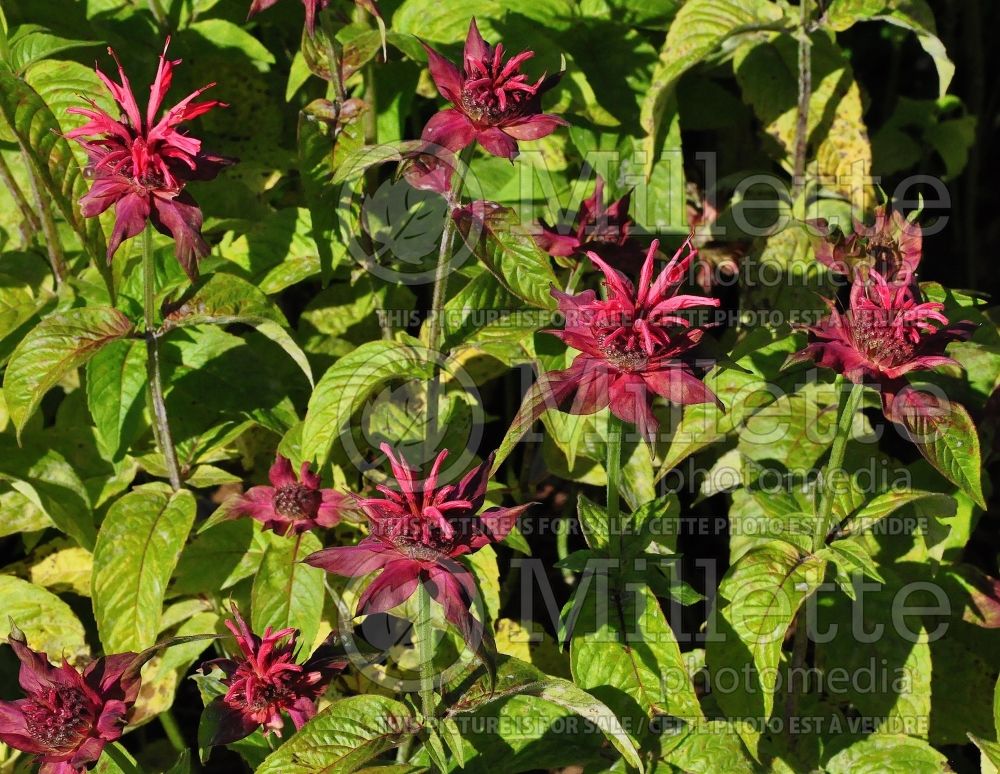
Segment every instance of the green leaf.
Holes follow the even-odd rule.
[[[57,36],[43,26],[32,24],[24,24],[14,29],[9,38],[9,63],[14,70],[20,73],[34,63],[51,57],[55,54],[82,47],[90,47],[100,45],[97,41],[74,40]]]
[[[3,134],[14,137],[59,213],[80,237],[90,255],[96,257],[99,267],[103,269],[106,245],[99,218],[83,218],[76,204],[77,200],[86,193],[89,187],[82,170],[68,142],[63,136],[59,121],[39,94],[27,83],[16,75],[7,63],[0,62],[0,128]]]
[[[279,308],[256,286],[232,274],[218,273],[213,275],[186,300],[179,308],[167,316],[164,322],[164,329],[205,324],[225,325],[239,323],[253,326],[263,335],[283,348],[306,375],[312,387],[313,383],[312,371],[306,355],[286,330],[287,321]]]
[[[924,0],[832,0],[825,13],[825,24],[835,31],[844,31],[858,22],[871,21],[882,21],[913,32],[924,50],[933,60],[938,74],[939,98],[946,94],[955,71],[955,66],[949,58],[942,42],[937,34],[933,11]]]
[[[141,425],[146,383],[146,347],[144,342],[136,339],[114,341],[98,351],[88,364],[86,370],[87,384],[86,388],[88,405],[93,417],[98,438],[113,460],[120,460],[128,450],[130,441],[134,439]]]
[[[393,379],[429,379],[432,375],[432,366],[428,361],[426,350],[394,341],[374,341],[364,344],[335,362],[321,378],[310,399],[302,433],[302,455],[304,459],[314,459],[322,466],[327,459],[331,447],[347,424],[351,416],[375,390]]]
[[[503,14],[503,4],[498,0],[451,0],[445,4],[434,0],[405,0],[394,13],[390,27],[394,33],[404,33],[416,36],[423,40],[439,43],[455,43],[465,38],[471,17],[475,16],[483,35],[489,40],[492,29],[489,25],[489,20],[499,19]]]
[[[27,334],[12,354],[4,376],[4,392],[10,417],[19,435],[47,391],[53,387],[70,371],[83,365],[104,346],[131,333],[133,326],[126,316],[111,307],[91,307],[68,310],[45,318]]]
[[[260,569],[255,576],[251,595],[252,601],[251,620],[254,631],[263,631],[267,625],[276,630],[289,627],[300,630],[299,640],[305,652],[311,652],[320,626],[325,594],[323,570],[302,563],[302,559],[323,547],[319,540],[313,533],[304,533],[300,538],[271,535],[271,544],[265,553]]]
[[[88,651],[83,625],[69,606],[54,594],[36,585],[10,575],[0,575],[0,608],[3,612],[0,622],[0,637],[6,638],[10,631],[9,624],[10,619],[25,633],[28,643],[33,649],[44,652],[55,662],[64,657],[74,660],[86,655]]]
[[[518,217],[511,208],[501,207],[487,213],[481,218],[465,213],[458,218],[458,227],[466,244],[507,291],[533,306],[544,309],[555,309],[556,303],[550,292],[557,283],[548,255],[539,248],[530,235],[518,226]]]
[[[831,562],[837,567],[839,582],[842,590],[854,599],[854,592],[852,584],[852,574],[859,572],[881,584],[885,582],[878,570],[870,552],[863,543],[856,539],[835,540],[831,545],[816,552],[816,556]]]
[[[214,49],[233,49],[244,54],[252,61],[273,64],[276,60],[269,50],[255,37],[241,26],[230,21],[215,18],[200,20],[188,26],[184,31],[185,35],[193,33],[203,38],[205,44]],[[230,51],[225,55],[231,55]]]
[[[728,570],[719,587],[716,614],[709,619],[711,632],[706,653],[707,662],[711,670],[734,668],[753,676],[754,686],[741,678],[738,690],[718,694],[719,704],[729,718],[769,719],[773,709],[778,669],[784,637],[800,606],[822,582],[826,561],[813,556],[802,556],[796,548],[780,542],[771,542],[747,552]],[[740,726],[740,732],[751,752],[756,758],[760,731],[755,723]]]
[[[339,699],[318,714],[277,750],[269,756],[257,770],[257,774],[350,774],[362,768],[368,761],[398,745],[417,729],[416,720],[408,707],[400,702],[383,696],[369,694]]]
[[[636,591],[629,587],[604,594],[593,580],[592,587],[588,589],[579,615],[573,626],[571,645],[571,669],[576,683],[605,701],[620,717],[628,719],[630,728],[640,728],[643,718],[664,714],[695,721],[703,716],[676,639],[656,599],[650,591],[639,583]]]
[[[816,631],[829,633],[821,647],[825,663],[834,663],[847,674],[859,674],[862,669],[872,669],[873,679],[868,683],[847,683],[840,693],[840,700],[851,704],[862,716],[871,718],[877,735],[907,727],[915,736],[937,731],[940,719],[934,718],[930,725],[910,725],[915,718],[929,718],[932,714],[932,688],[937,692],[945,675],[936,673],[945,664],[937,650],[942,644],[932,642],[924,623],[935,627],[933,606],[943,604],[941,598],[931,589],[932,583],[913,583],[894,576],[889,565],[880,568],[886,578],[887,584],[867,584],[863,595],[855,602],[840,594],[825,595],[817,610]],[[929,582],[932,576],[924,574],[923,578]],[[962,739],[961,731],[955,737]]]
[[[786,16],[782,6],[770,0],[690,0],[682,6],[671,24],[652,77],[652,84],[642,104],[640,122],[645,133],[646,171],[647,177],[651,174],[659,153],[664,118],[669,101],[680,78],[686,71],[704,59],[725,42],[734,37],[769,30],[789,29],[791,22]]]
[[[421,149],[424,145],[423,141],[415,140],[382,143],[372,146],[363,146],[347,153],[342,157],[331,181],[332,185],[340,185],[345,182],[358,179],[370,168],[386,163],[402,161],[407,153]]]
[[[532,665],[511,656],[501,655],[498,660],[495,684],[485,675],[478,679],[473,685],[449,702],[451,708],[447,715],[452,716],[474,712],[493,702],[520,695],[531,695],[553,703],[593,722],[623,756],[627,763],[641,772],[644,768],[634,743],[617,718],[605,704],[593,696],[567,680],[551,677]]]
[[[982,465],[978,433],[976,427],[964,406],[953,401],[940,401],[929,394],[909,390],[897,398],[896,411],[898,418],[910,434],[912,440],[926,460],[946,478],[960,488],[982,508],[986,508],[981,482],[981,469]]]
[[[48,516],[56,527],[74,539],[81,546],[88,549],[94,546],[95,532],[90,504],[85,486],[75,470],[59,452],[42,444],[29,441],[20,449],[9,436],[0,436],[0,478],[9,481],[12,487]]]
[[[141,770],[136,760],[119,741],[105,746],[97,763],[94,768],[95,774],[141,774]]]
[[[184,548],[174,574],[175,580],[171,588],[172,595],[203,594],[223,592],[257,572],[269,543],[267,536],[262,533],[258,522],[247,518],[217,524],[205,530],[203,524],[195,538]]]
[[[858,181],[871,173],[872,153],[864,120],[861,93],[853,74],[847,54],[823,33],[813,35],[811,53],[812,87],[807,124],[807,136],[813,149],[811,171],[826,186],[851,200],[860,211],[867,205]],[[784,35],[764,44],[752,42],[741,47],[734,58],[734,66],[744,96],[764,125],[764,132],[776,141],[777,157],[790,172],[794,155],[798,117],[798,44],[792,35]]]
[[[1000,768],[1000,743],[979,737],[969,732],[968,737],[976,746],[980,751],[983,757],[991,763],[995,767]],[[981,771],[987,772],[985,763]]]
[[[868,531],[876,524],[902,507],[917,503],[939,512],[940,517],[947,518],[955,515],[957,507],[955,499],[948,495],[932,492],[916,490],[889,491],[877,496],[852,515],[844,528],[844,533],[853,535],[862,534]]]
[[[196,505],[194,497],[188,490],[172,492],[163,484],[149,484],[135,489],[116,502],[109,510],[99,532],[94,554],[92,593],[95,617],[103,646],[107,653],[138,651],[153,645],[160,630],[162,608],[167,586],[194,520]]]
[[[881,774],[888,771],[904,771],[910,774],[938,774],[948,770],[946,757],[922,740],[900,734],[880,733],[855,741],[828,760],[822,769],[829,774]]]
[[[587,545],[596,549],[607,549],[609,545],[611,527],[609,526],[607,512],[603,507],[595,503],[581,493],[578,497],[578,516]]]
[[[664,758],[665,762],[688,774],[715,774],[715,772],[725,772],[729,774],[753,774],[755,769],[733,725],[717,720],[695,726],[679,745]]]

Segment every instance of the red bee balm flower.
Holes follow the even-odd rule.
[[[702,338],[704,331],[677,313],[683,310],[703,306],[719,306],[719,300],[677,293],[696,254],[687,241],[654,281],[653,274],[658,242],[654,241],[646,254],[637,287],[593,252],[587,253],[592,261],[605,274],[608,299],[599,301],[593,289],[572,296],[555,289],[551,291],[566,319],[564,331],[547,331],[581,352],[568,369],[549,373],[546,378],[556,404],[569,403],[570,414],[592,414],[608,406],[616,417],[636,425],[642,436],[652,441],[659,426],[650,406],[655,393],[677,404],[718,403],[716,396],[697,378],[685,358]]]
[[[13,748],[37,756],[42,774],[73,774],[84,771],[89,764],[98,760],[105,745],[120,738],[140,689],[139,669],[135,667],[137,655],[133,653],[118,654],[95,660],[80,673],[65,660],[60,667],[51,666],[45,654],[29,649],[22,633],[14,627],[8,641],[21,663],[19,681],[26,698],[13,701],[0,701],[0,741]]]
[[[287,714],[297,730],[316,714],[316,700],[325,690],[332,678],[346,667],[348,660],[334,647],[332,639],[320,646],[303,665],[296,662],[296,629],[287,628],[273,633],[268,626],[262,637],[252,633],[234,605],[233,619],[225,623],[235,638],[241,654],[232,659],[217,659],[201,665],[202,672],[209,672],[214,666],[219,668],[227,675],[222,681],[228,689],[226,694],[215,699],[210,707],[218,720],[218,726],[211,742],[212,746],[229,744],[244,738],[260,728],[267,734],[273,731],[279,737],[284,725],[282,713]]]
[[[426,44],[430,72],[440,94],[455,106],[434,115],[423,130],[422,139],[458,151],[476,141],[491,154],[511,159],[518,155],[517,140],[535,140],[549,135],[559,126],[567,124],[562,118],[540,112],[541,95],[556,85],[562,74],[543,76],[532,85],[520,71],[520,66],[535,54],[530,51],[523,52],[504,62],[504,49],[502,43],[492,47],[484,41],[473,18],[470,25],[465,45],[462,71]]]
[[[870,227],[856,220],[853,225],[854,233],[850,235],[832,234],[825,220],[812,221],[812,225],[818,228],[822,238],[816,245],[816,258],[835,273],[848,276],[852,279],[865,278],[869,270],[877,271],[889,284],[907,284],[912,280],[922,256],[922,233],[919,226],[906,220],[898,211],[890,213],[883,207],[876,207],[875,212],[875,223]]]
[[[145,115],[141,115],[129,81],[113,50],[107,49],[118,65],[121,84],[114,83],[98,68],[97,73],[121,108],[122,117],[114,119],[91,101],[91,108],[70,108],[67,112],[86,116],[89,122],[65,135],[80,143],[89,155],[88,170],[94,179],[90,192],[81,199],[82,215],[94,218],[114,204],[116,219],[108,250],[109,261],[122,242],[141,233],[148,219],[160,232],[173,236],[177,258],[191,279],[197,277],[196,260],[209,252],[201,233],[202,214],[195,201],[183,188],[188,181],[212,179],[231,160],[203,153],[200,141],[178,130],[181,124],[225,104],[217,101],[194,102],[196,98],[214,84],[199,89],[165,112],[157,123],[156,116],[171,85],[173,70],[181,61],[165,59],[169,37],[162,53]]]
[[[319,527],[325,528],[335,526],[340,520],[349,498],[333,489],[320,489],[321,480],[319,476],[311,472],[308,462],[302,463],[298,479],[294,472],[289,459],[278,454],[269,472],[269,478],[272,486],[255,486],[236,499],[229,509],[229,517],[250,516],[279,535],[285,535],[290,531],[297,534]]]
[[[894,399],[908,383],[904,377],[912,371],[930,369],[942,365],[959,365],[943,352],[949,342],[969,338],[973,324],[965,322],[947,328],[949,321],[942,312],[944,305],[934,302],[921,302],[909,285],[889,285],[879,272],[870,269],[868,283],[857,279],[852,286],[849,311],[840,314],[830,301],[830,314],[814,326],[808,327],[810,344],[790,358],[791,362],[809,360],[840,373],[855,383],[873,382],[881,389],[884,412],[889,418],[894,418]]]
[[[389,458],[399,491],[381,485],[377,487],[383,497],[358,500],[371,526],[371,534],[355,546],[333,547],[315,553],[305,559],[306,563],[344,577],[361,577],[381,569],[381,574],[368,585],[358,602],[357,615],[363,615],[386,611],[401,604],[416,591],[418,583],[424,583],[431,596],[443,606],[446,618],[459,628],[467,642],[477,647],[482,635],[481,625],[469,612],[476,592],[472,575],[455,559],[506,537],[518,517],[530,504],[510,508],[492,507],[477,516],[484,503],[492,456],[467,474],[457,485],[439,486],[438,476],[448,451],[440,452],[426,480],[417,480],[415,471],[394,456],[390,447],[384,443],[381,448]]]
[[[609,260],[614,260],[635,247],[629,237],[632,222],[628,215],[630,194],[608,205],[604,205],[604,180],[598,175],[593,195],[582,202],[580,208],[575,217],[571,233],[564,233],[564,229],[551,228],[543,220],[541,233],[535,236],[535,241],[542,250],[555,257],[569,257],[584,251],[591,250]]]

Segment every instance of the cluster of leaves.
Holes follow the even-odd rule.
[[[823,469],[837,437],[840,396],[824,372],[807,380],[802,369],[781,370],[804,337],[787,324],[761,324],[761,311],[789,319],[823,311],[832,274],[817,260],[807,221],[818,217],[848,222],[872,173],[907,170],[932,148],[949,176],[964,166],[973,121],[947,93],[953,70],[924,0],[379,0],[384,27],[347,0],[318,3],[323,24],[302,31],[302,7],[284,0],[247,23],[248,0],[0,0],[0,633],[14,619],[33,648],[82,666],[101,653],[145,652],[166,637],[178,639],[142,666],[142,688],[128,723],[135,731],[107,748],[98,771],[192,770],[198,765],[145,726],[158,717],[175,748],[200,747],[201,763],[261,772],[495,770],[504,772],[582,765],[591,771],[884,771],[901,761],[916,772],[947,771],[948,758],[969,757],[971,736],[986,766],[1000,765],[994,629],[1000,627],[1000,583],[966,561],[965,549],[985,508],[982,449],[990,450],[997,418],[989,400],[1000,377],[1000,333],[976,296],[925,282],[921,292],[979,327],[970,341],[950,345],[963,369],[945,367],[925,378],[966,408],[946,421],[919,458],[908,444],[895,444],[877,411],[858,412],[847,428],[834,528],[818,549],[813,540],[820,492],[802,472]],[[473,15],[487,40],[534,51],[535,73],[566,71],[545,110],[569,125],[521,148],[515,163],[480,151],[467,157],[466,196],[510,207],[519,223],[562,221],[588,193],[595,168],[620,197],[631,189],[636,233],[678,238],[711,208],[714,234],[701,245],[703,255],[738,261],[742,273],[734,303],[743,321],[714,331],[720,359],[704,378],[723,405],[656,406],[662,433],[652,448],[629,436],[619,470],[609,463],[608,413],[540,415],[540,436],[514,446],[528,429],[518,411],[524,368],[551,372],[569,366],[574,353],[546,334],[555,305],[550,288],[599,286],[584,261],[550,259],[521,227],[490,228],[465,251],[435,322],[413,311],[430,308],[442,199],[395,179],[393,165],[419,147],[414,142],[439,100],[421,42],[456,53]],[[298,538],[265,531],[252,519],[211,519],[227,497],[263,480],[277,451],[296,465],[312,461],[329,487],[362,494],[383,481],[374,462],[383,441],[430,461],[429,448],[484,456],[499,446],[496,481],[488,500],[545,501],[534,516],[558,516],[556,536],[515,530],[468,560],[497,653],[491,671],[462,655],[464,643],[436,609],[437,666],[447,677],[431,716],[393,686],[414,647],[359,628],[356,636],[395,656],[334,679],[312,721],[278,745],[260,731],[230,746],[231,759],[208,748],[202,709],[224,690],[216,676],[191,675],[207,646],[230,652],[228,640],[186,639],[221,633],[233,601],[254,630],[296,628],[304,659],[334,629],[350,624],[359,587],[299,561],[324,546],[354,545],[366,530],[359,518]],[[194,284],[175,260],[170,239],[153,235],[156,332],[166,405],[183,488],[168,487],[148,362],[138,238],[104,261],[113,215],[84,219],[77,202],[89,189],[86,153],[64,138],[85,121],[67,110],[84,96],[117,113],[90,63],[110,44],[138,83],[149,83],[165,36],[187,92],[215,80],[215,96],[229,106],[199,120],[204,145],[241,161],[215,181],[193,184],[211,249]],[[935,66],[938,96],[905,101],[869,139],[866,104],[841,36],[864,21],[912,35]],[[787,691],[787,674],[801,660],[854,673],[868,668],[871,650],[854,640],[852,624],[903,620],[876,644],[876,684],[842,693]],[[698,579],[680,552],[704,550],[682,528],[706,508],[728,514],[719,578]],[[692,138],[710,137],[721,175],[710,191],[699,190]],[[522,620],[521,582],[535,579],[561,615]],[[802,610],[817,600],[819,623],[839,623],[839,634],[804,651]],[[760,172],[788,182],[788,192],[764,198],[736,183]],[[898,608],[899,593],[942,588],[949,605]],[[791,733],[769,722],[799,714],[817,721],[814,732]],[[0,771],[25,771],[30,761],[0,743]],[[0,651],[0,695],[14,694],[15,664]],[[691,469],[682,493],[663,493],[672,472]],[[800,107],[802,50],[810,63],[811,87]],[[677,637],[681,622],[697,618],[694,647]],[[419,617],[414,602],[397,609],[388,626]],[[623,518],[599,490],[610,484],[624,499]],[[741,226],[784,218],[785,227],[748,233]],[[720,673],[746,677],[733,690],[715,690]],[[441,324],[441,351],[428,356],[432,324]]]

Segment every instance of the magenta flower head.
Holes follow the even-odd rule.
[[[29,648],[22,632],[13,626],[8,641],[20,661],[19,682],[26,698],[12,701],[0,701],[0,741],[13,748],[37,756],[42,774],[73,774],[84,771],[89,764],[99,759],[105,744],[120,739],[141,687],[136,653],[124,653],[97,659],[80,672],[64,660],[61,666],[52,666],[45,655]]]
[[[461,70],[430,47],[423,43],[429,58],[429,70],[440,94],[455,106],[438,112],[423,129],[422,139],[458,151],[476,141],[492,155],[513,159],[518,153],[517,141],[541,139],[567,123],[557,116],[542,113],[540,105],[541,96],[558,83],[561,73],[550,76],[543,76],[532,84],[520,70],[521,65],[535,54],[527,50],[505,62],[503,44],[491,46],[484,41],[473,18],[470,25],[464,49],[463,66]]]
[[[298,664],[296,648],[297,630],[289,628],[274,632],[268,626],[261,637],[253,633],[234,604],[233,619],[225,623],[235,638],[240,653],[231,659],[216,659],[203,664],[201,670],[206,673],[216,666],[226,674],[222,682],[228,689],[225,695],[216,698],[210,706],[219,723],[210,744],[214,746],[229,744],[244,738],[260,728],[267,734],[273,732],[280,737],[284,725],[283,714],[287,714],[297,730],[317,713],[316,700],[322,695],[330,681],[347,666],[348,660],[330,639],[320,646],[304,664]]]
[[[228,517],[248,516],[262,523],[265,529],[273,530],[277,535],[298,534],[317,528],[326,528],[334,526],[340,521],[350,502],[350,498],[332,489],[320,489],[321,481],[319,476],[311,472],[309,462],[303,462],[297,478],[289,459],[278,454],[269,472],[270,486],[255,486],[237,498],[228,509]]]
[[[553,257],[569,257],[587,251],[595,252],[606,260],[613,261],[620,259],[623,253],[630,253],[637,249],[629,234],[633,223],[628,214],[630,199],[629,193],[609,205],[604,205],[604,181],[598,174],[593,195],[582,202],[569,231],[550,227],[543,220],[541,233],[534,236],[539,247]]]
[[[440,451],[426,479],[418,480],[416,472],[394,456],[389,444],[382,444],[382,450],[389,459],[398,489],[381,485],[377,487],[382,496],[358,501],[369,522],[372,532],[357,545],[323,549],[305,558],[306,563],[343,577],[361,577],[381,569],[380,574],[368,585],[358,601],[357,616],[386,611],[401,604],[415,592],[419,583],[423,583],[433,599],[443,606],[446,618],[460,630],[464,638],[475,648],[482,639],[482,625],[472,616],[471,609],[476,595],[474,577],[456,559],[506,537],[518,517],[530,504],[510,508],[493,506],[482,512],[493,455],[472,470],[456,485],[440,485],[438,478],[448,451]]]
[[[203,216],[196,202],[184,188],[188,181],[210,179],[233,160],[203,153],[200,141],[179,129],[180,125],[225,104],[218,101],[195,101],[212,83],[189,95],[156,119],[172,81],[173,70],[182,60],[166,60],[168,39],[161,57],[145,114],[141,114],[129,81],[114,51],[108,48],[118,67],[121,84],[115,83],[98,68],[97,73],[122,110],[121,118],[113,118],[90,100],[91,108],[70,108],[67,112],[88,117],[88,123],[67,133],[68,138],[76,140],[88,153],[88,172],[93,178],[91,189],[81,200],[82,215],[95,218],[114,204],[115,222],[107,253],[109,262],[122,242],[140,234],[149,220],[160,232],[174,237],[176,257],[193,281],[197,275],[196,260],[207,254],[209,249],[201,234]]]
[[[705,331],[680,314],[683,310],[706,306],[719,306],[719,300],[677,293],[696,255],[688,239],[654,281],[653,274],[658,241],[651,243],[641,270],[637,287],[593,252],[588,256],[606,277],[607,300],[599,300],[592,289],[572,296],[553,288],[552,292],[565,318],[565,329],[547,331],[581,352],[568,369],[548,373],[547,378],[552,400],[573,414],[591,414],[608,407],[615,416],[636,426],[642,437],[652,441],[659,426],[650,406],[657,394],[676,404],[719,403],[717,398],[694,373],[689,357]]]
[[[910,285],[891,285],[873,268],[868,273],[868,281],[856,280],[852,286],[849,309],[841,314],[830,301],[830,314],[814,326],[808,327],[809,343],[804,349],[790,357],[791,362],[810,360],[822,367],[829,368],[857,384],[868,383],[881,390],[884,414],[891,419],[898,415],[894,410],[894,399],[908,384],[905,376],[913,371],[931,369],[941,365],[959,365],[943,353],[948,342],[967,339],[974,328],[973,324],[964,322],[951,326],[943,311],[943,305],[936,302],[922,302]]]
[[[888,284],[907,284],[912,281],[922,256],[922,233],[919,225],[910,222],[897,211],[889,213],[886,207],[875,207],[875,223],[870,227],[857,220],[853,221],[853,234],[833,233],[824,219],[810,222],[819,230],[820,239],[815,246],[817,259],[835,273],[848,276],[852,280],[866,278],[869,271],[876,271]]]

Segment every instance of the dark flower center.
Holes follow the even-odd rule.
[[[279,514],[289,519],[314,518],[322,501],[321,493],[317,490],[309,488],[301,484],[291,484],[279,488],[274,495],[273,504],[275,511]]]
[[[604,358],[610,365],[622,372],[631,373],[643,370],[648,363],[649,357],[642,347],[633,326],[633,321],[630,315],[621,314],[615,319],[605,319],[598,322],[592,327],[593,334]]]
[[[522,114],[526,104],[536,93],[536,87],[525,82],[525,76],[516,69],[507,72],[508,64],[494,59],[495,52],[491,52],[485,59],[476,61],[466,60],[466,69],[461,97],[461,109],[474,123],[494,126]]]
[[[427,562],[436,562],[446,556],[451,547],[452,541],[445,540],[435,529],[430,541],[434,544],[424,543],[406,536],[396,536],[392,542],[395,547],[412,560]]]
[[[250,710],[256,712],[262,711],[274,706],[283,707],[294,703],[295,695],[288,687],[282,684],[271,683],[256,687],[252,696],[245,696],[246,707]]]
[[[93,726],[94,714],[92,704],[79,689],[67,688],[59,691],[50,690],[47,696],[39,697],[22,705],[28,731],[39,744],[54,750],[64,750],[75,749]]]
[[[902,256],[897,241],[888,235],[879,233],[873,236],[861,245],[857,261],[876,271],[884,277],[890,279],[896,276],[903,264]]]
[[[854,341],[858,348],[871,361],[889,367],[896,367],[911,360],[915,352],[915,344],[906,337],[899,325],[894,325],[882,315],[867,313],[855,310],[852,324]]]
[[[615,344],[605,344],[602,336],[598,336],[598,343],[605,360],[617,370],[628,373],[642,371],[648,363],[648,358],[642,350],[625,348]]]
[[[461,99],[462,108],[466,115],[475,122],[490,125],[495,125],[507,118],[515,116],[519,113],[521,100],[518,92],[508,94],[506,105],[502,107],[499,100],[492,90],[486,88],[478,88],[463,91]]]

